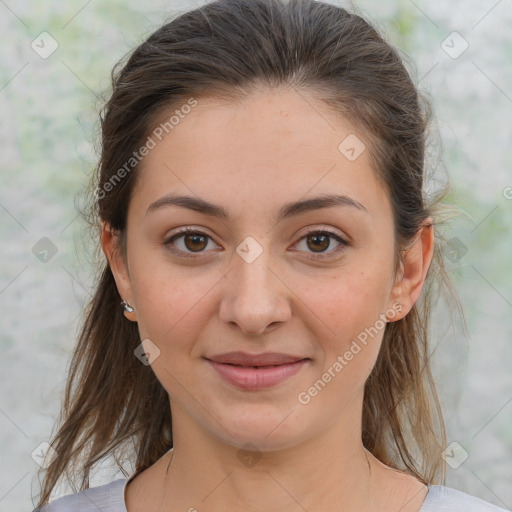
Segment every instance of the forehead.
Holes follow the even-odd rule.
[[[226,205],[237,203],[240,208],[257,210],[283,199],[298,199],[304,196],[332,193],[346,194],[382,214],[387,209],[385,193],[370,166],[367,143],[363,134],[357,131],[353,125],[312,94],[286,87],[277,89],[253,91],[240,101],[228,101],[215,98],[196,98],[197,104],[180,112],[179,105],[161,113],[153,128],[160,126],[174,114],[174,122],[168,133],[156,145],[142,161],[137,172],[141,172],[133,198],[136,209],[142,209],[165,194],[171,192],[193,194],[209,201]],[[354,151],[347,153],[347,147],[357,152],[354,160]]]

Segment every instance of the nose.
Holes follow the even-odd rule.
[[[273,330],[291,318],[291,293],[277,267],[271,260],[270,251],[266,249],[253,261],[247,260],[236,254],[231,268],[224,278],[221,303],[219,312],[220,320],[233,328],[238,328],[244,335],[261,335],[268,331]]]

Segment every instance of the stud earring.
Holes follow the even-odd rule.
[[[401,313],[403,309],[403,305],[399,302],[395,302],[392,307],[386,313],[386,323],[387,323],[395,320],[391,320],[396,316],[397,313]]]
[[[134,308],[130,306],[127,302],[123,300],[121,303],[121,306],[123,306],[124,311],[130,313],[134,311]]]

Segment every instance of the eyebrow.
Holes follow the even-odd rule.
[[[351,197],[344,195],[324,195],[308,199],[285,204],[280,210],[276,218],[276,222],[308,212],[338,206],[349,206],[369,214],[369,212],[365,206]],[[167,194],[149,205],[145,215],[164,207],[173,206],[181,207],[224,220],[229,217],[228,212],[222,207],[197,197],[181,195]]]

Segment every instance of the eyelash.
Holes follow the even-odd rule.
[[[340,245],[328,253],[318,253],[308,257],[311,259],[316,260],[326,259],[338,254],[351,244],[342,238],[337,234],[331,231],[323,229],[325,230],[312,230],[308,232],[300,238],[299,242],[312,235],[327,235],[335,239]],[[164,246],[169,246],[177,239],[186,235],[194,234],[204,236],[211,239],[210,235],[195,229],[187,227],[171,236],[168,240],[164,242]],[[169,248],[172,252],[185,254],[184,257],[194,259],[201,256],[204,253],[195,253],[195,255],[190,255],[193,253],[187,253],[181,250],[173,248]]]

